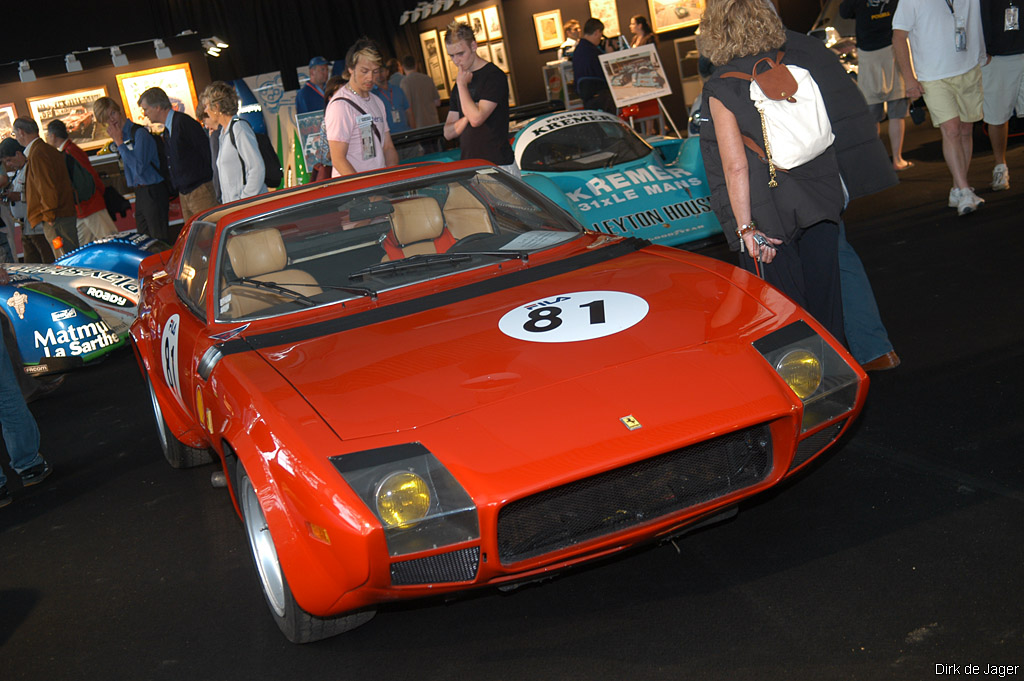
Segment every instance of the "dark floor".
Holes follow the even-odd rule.
[[[988,189],[992,153],[979,148],[970,178],[988,203],[975,215],[960,219],[945,204],[949,183],[936,132],[917,128],[905,146],[916,167],[901,174],[902,186],[854,204],[847,216],[849,236],[865,263],[903,366],[874,376],[867,407],[853,433],[811,470],[776,493],[744,506],[736,519],[671,544],[644,550],[506,595],[488,591],[456,601],[420,603],[384,610],[366,627],[307,647],[287,644],[268,615],[228,495],[210,485],[211,468],[171,471],[161,457],[146,395],[130,352],[124,351],[101,366],[70,375],[63,389],[33,406],[56,474],[0,512],[0,679],[11,680],[446,679],[931,679],[939,665],[958,665],[962,677],[965,665],[1017,665],[1008,678],[1024,676],[1024,425],[1020,385],[1024,384],[1024,221],[1024,146],[1011,149],[1012,190],[993,195]]]

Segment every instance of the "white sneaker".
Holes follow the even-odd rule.
[[[952,187],[950,191],[948,201],[948,206],[952,208],[958,208],[960,201],[960,195],[962,190],[956,187]]]
[[[1009,190],[1009,176],[1007,164],[998,164],[993,168],[991,188],[995,191]]]
[[[973,190],[968,188],[960,191],[959,198],[959,202],[957,207],[959,216],[963,216],[973,212],[984,203],[983,199],[974,194]]]

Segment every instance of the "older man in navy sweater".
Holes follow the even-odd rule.
[[[213,184],[213,174],[209,138],[201,124],[184,112],[174,110],[165,91],[157,86],[144,91],[137,102],[151,122],[163,124],[165,128],[164,136],[170,180],[179,194],[183,218],[187,222],[191,216],[217,205]]]

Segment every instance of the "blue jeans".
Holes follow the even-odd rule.
[[[37,424],[23,397],[5,344],[0,339],[0,420],[4,440],[13,470],[18,473],[44,462],[43,457],[39,454],[40,436]],[[6,476],[0,467],[0,487],[6,483]]]
[[[844,322],[847,343],[851,353],[859,363],[864,364],[893,350],[879,312],[871,286],[860,259],[846,238],[844,222],[840,221],[838,249]]]

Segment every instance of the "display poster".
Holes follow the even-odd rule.
[[[648,0],[652,27],[656,34],[696,24],[700,21],[705,5],[705,0]]]
[[[325,115],[323,111],[315,111],[302,114],[296,114],[297,130],[306,169],[312,169],[316,164],[321,162],[316,153],[317,146],[322,143],[326,146],[326,140],[322,140],[322,123]]]
[[[17,117],[17,113],[14,104],[2,104],[0,107],[0,140],[9,137],[13,137],[13,122]]]
[[[446,99],[448,94],[442,62],[443,58],[437,30],[431,30],[420,33],[420,39],[424,60],[428,75],[430,75],[441,97]]]
[[[174,111],[186,113],[195,119],[198,100],[189,64],[183,63],[115,75],[126,116],[132,121],[148,127],[154,132],[158,133],[162,131],[162,125],[153,123],[146,117],[138,103],[139,97],[150,87],[160,87],[167,95]]]
[[[99,98],[108,95],[105,85],[47,96],[28,98],[30,114],[40,128],[41,133],[45,131],[47,124],[54,119],[61,119],[65,124],[71,141],[85,150],[97,149],[110,141],[105,124],[98,124],[93,114],[92,104]]]
[[[589,4],[591,15],[601,21],[604,25],[604,35],[610,37],[621,35],[621,30],[619,24],[616,0],[589,0]]]
[[[651,44],[598,56],[600,61],[617,107],[622,107],[672,94],[655,46]]]
[[[296,185],[308,180],[308,176],[304,176],[305,166],[301,151],[301,145],[297,145],[297,130],[295,120],[295,103],[296,91],[284,91],[280,71],[245,77],[244,81],[261,108],[268,135],[278,153],[284,172],[283,186],[287,187]]]

